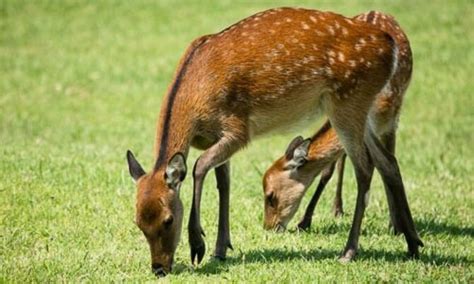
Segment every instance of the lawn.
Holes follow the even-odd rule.
[[[280,234],[264,231],[262,227],[263,213],[261,174],[284,150],[289,140],[298,133],[308,136],[322,123],[316,120],[311,126],[257,140],[233,158],[231,190],[231,235],[234,249],[225,263],[210,258],[216,239],[218,200],[212,175],[206,181],[202,205],[202,221],[206,234],[207,253],[201,265],[194,267],[190,264],[189,249],[185,230],[176,256],[174,272],[165,279],[172,282],[325,282],[407,281],[412,282],[473,282],[474,240],[474,134],[474,4],[471,0],[459,1],[256,1],[26,1],[0,0],[0,282],[143,282],[156,280],[150,271],[149,250],[141,233],[134,223],[135,186],[128,174],[125,157],[126,149],[132,149],[148,170],[153,163],[153,148],[155,125],[161,102],[180,56],[192,39],[203,34],[216,32],[242,18],[267,8],[284,5],[309,7],[353,15],[372,9],[388,12],[395,16],[410,38],[414,54],[414,76],[406,98],[399,129],[398,156],[415,222],[425,246],[418,261],[405,258],[406,245],[403,237],[393,237],[387,230],[388,213],[383,189],[378,175],[373,182],[371,200],[364,219],[360,253],[354,262],[344,266],[336,261],[349,233],[356,192],[354,175],[349,165],[346,170],[344,197],[346,216],[335,220],[330,211],[336,180],[330,183],[316,210],[312,229],[304,234],[293,230]],[[180,192],[186,212],[184,222],[186,228],[191,196],[191,179],[189,174]],[[188,160],[190,168],[200,152],[193,150]],[[302,213],[301,209],[289,227],[293,229]],[[309,200],[309,193],[302,202],[305,206]]]

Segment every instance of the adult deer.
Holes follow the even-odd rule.
[[[357,249],[361,220],[364,212],[363,199],[369,188],[374,166],[378,168],[388,185],[396,204],[395,211],[401,216],[398,225],[406,236],[410,254],[417,255],[421,241],[416,232],[408,206],[396,160],[383,147],[366,123],[367,115],[376,95],[388,82],[397,64],[396,45],[388,34],[368,24],[332,13],[305,9],[279,8],[262,12],[243,20],[216,34],[200,37],[192,43],[183,56],[163,102],[157,128],[156,149],[156,164],[147,175],[130,151],[127,155],[130,173],[137,183],[136,223],[145,235],[150,246],[153,272],[157,275],[164,275],[170,271],[179,237],[182,218],[179,188],[186,175],[186,159],[191,145],[204,151],[193,167],[193,199],[188,227],[192,261],[201,261],[205,252],[204,234],[200,222],[200,206],[203,182],[207,173],[214,168],[219,192],[219,218],[215,257],[225,258],[227,249],[231,247],[229,228],[229,160],[234,153],[248,144],[252,138],[280,128],[285,128],[302,119],[315,114],[321,109],[329,118],[355,168],[358,184],[358,201],[355,218],[342,258],[350,261]]]
[[[298,228],[305,230],[310,227],[313,213],[318,200],[334,171],[336,162],[338,158],[338,178],[336,196],[334,200],[333,210],[336,216],[342,214],[342,181],[345,155],[343,148],[334,131],[327,122],[311,139],[305,140],[298,136],[291,142],[284,155],[274,162],[264,175],[265,215],[265,227],[269,229],[284,228],[295,214],[304,194],[317,175],[321,174],[320,181],[302,219],[298,224]],[[395,151],[396,132],[403,98],[410,82],[412,71],[412,55],[410,45],[407,37],[393,17],[376,11],[372,11],[354,17],[354,19],[370,23],[391,35],[398,47],[398,65],[387,86],[377,95],[376,100],[369,114],[369,125],[388,151],[393,155]],[[389,200],[391,223],[396,223],[392,220],[397,217],[393,207],[393,200]],[[387,198],[392,197],[387,191]],[[396,233],[398,228],[394,227]]]

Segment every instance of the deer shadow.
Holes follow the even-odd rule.
[[[427,235],[434,234],[432,235],[444,234],[454,236],[466,236],[474,238],[474,227],[469,225],[465,227],[449,224],[432,219],[418,219],[420,220],[415,220],[415,224],[421,235]]]
[[[318,248],[301,251],[290,249],[271,248],[245,251],[239,251],[238,255],[229,257],[224,261],[214,259],[195,269],[194,273],[207,275],[225,272],[232,266],[247,263],[262,263],[290,262],[293,260],[305,260],[312,261],[316,263],[326,260],[331,259],[337,264],[337,259],[340,254],[340,250]],[[418,262],[433,266],[460,265],[471,265],[474,263],[466,257],[455,257],[439,254],[435,252],[425,252],[421,251],[419,259],[415,260],[408,257],[405,251],[401,249],[397,252],[372,249],[361,249],[354,262],[361,261],[367,261],[400,262],[411,261]],[[474,228],[470,226],[464,227],[449,224],[431,219],[421,219],[414,221],[421,235],[430,235],[445,234],[455,236],[463,236],[474,237]],[[325,235],[346,232],[350,229],[350,224],[339,222],[310,229],[308,233],[313,234],[323,234]],[[176,272],[179,274],[190,269],[183,268]]]
[[[270,249],[253,250],[245,251],[240,251],[238,256],[228,257],[225,261],[219,260],[214,258],[194,270],[193,273],[205,275],[210,275],[223,273],[228,271],[230,267],[237,265],[252,263],[267,264],[281,262],[290,262],[294,260],[298,260],[313,261],[315,265],[319,262],[326,260],[333,260],[335,265],[343,265],[338,263],[339,250],[335,250],[320,248],[302,251],[274,248]],[[412,261],[421,263],[432,266],[471,265],[474,263],[466,257],[454,257],[438,254],[434,252],[426,253],[421,252],[419,259],[413,259],[408,257],[406,252],[401,250],[396,252],[373,249],[361,249],[354,262],[363,261],[371,261],[392,262],[390,263]],[[175,272],[176,275],[190,270],[182,268]]]
[[[420,236],[427,235],[437,235],[442,234],[454,236],[466,236],[474,238],[474,227],[469,225],[461,226],[450,224],[433,219],[416,219],[414,222]],[[314,224],[310,227],[306,233],[318,235],[325,235],[338,234],[344,232],[349,232],[351,226],[350,222],[336,222],[328,224],[320,225]],[[288,231],[294,232],[297,230],[293,228]],[[387,233],[389,231],[387,225]]]

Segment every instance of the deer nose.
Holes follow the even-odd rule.
[[[153,263],[155,264],[152,264],[152,271],[154,275],[158,277],[162,277],[166,276],[166,273],[162,265],[157,263]]]
[[[280,223],[278,223],[275,227],[275,229],[274,227],[275,232],[279,233],[283,233],[286,229],[287,228]]]

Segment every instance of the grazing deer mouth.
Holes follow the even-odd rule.
[[[286,226],[285,226],[281,223],[277,223],[274,228],[274,231],[278,233],[282,233],[282,232],[286,231]]]

